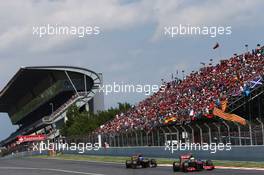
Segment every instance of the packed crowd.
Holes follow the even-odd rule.
[[[251,87],[250,81],[263,77],[264,73],[264,48],[259,46],[255,49],[242,55],[233,54],[235,55],[229,59],[220,61],[220,63],[215,66],[211,65],[203,67],[199,71],[191,73],[182,80],[177,80],[166,83],[166,87],[165,91],[160,91],[145,99],[125,113],[122,113],[118,115],[112,120],[98,128],[96,132],[101,133],[116,133],[132,129],[151,130],[151,129],[164,124],[164,119],[173,117],[175,122],[183,123],[192,121],[193,120],[197,120],[208,115],[214,106],[220,104],[220,101],[225,100],[233,96],[241,96],[245,91]]]

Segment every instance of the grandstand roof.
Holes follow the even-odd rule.
[[[30,92],[34,95],[38,95],[34,93],[34,85],[47,78],[55,80],[60,78],[58,75],[63,73],[65,77],[65,71],[70,73],[72,74],[86,76],[92,79],[95,85],[99,85],[100,81],[100,78],[98,74],[93,71],[84,68],[68,66],[38,66],[36,67],[21,67],[19,70],[3,89],[0,93],[0,112],[8,112],[8,111],[12,105],[13,106],[17,101],[17,99],[21,98],[27,93],[25,92]]]

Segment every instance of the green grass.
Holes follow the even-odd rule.
[[[90,161],[105,162],[124,163],[127,158],[128,160],[128,157],[124,157],[106,156],[100,156],[84,155],[80,155],[62,154],[64,155],[59,155],[52,157],[46,155],[42,155],[32,156],[34,158],[54,159],[67,160],[71,160]],[[214,165],[217,166],[221,166],[230,167],[230,166],[235,167],[239,167],[258,168],[264,168],[264,162],[260,162],[244,161],[227,161],[217,160],[213,160]],[[175,159],[161,158],[156,158],[158,164],[172,164],[173,161],[175,161]]]

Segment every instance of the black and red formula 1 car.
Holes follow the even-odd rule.
[[[138,167],[144,168],[153,167],[157,167],[157,163],[155,159],[150,159],[144,158],[140,153],[139,155],[133,156],[128,160],[126,160],[126,168],[132,168],[134,169]]]
[[[208,160],[204,161],[199,159],[195,159],[192,154],[187,154],[185,155],[181,155],[179,159],[180,159],[179,163],[177,162],[173,162],[173,171],[175,172],[179,171],[186,172],[198,171],[205,170],[213,170],[215,168],[211,160]]]

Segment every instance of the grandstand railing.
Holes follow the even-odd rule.
[[[90,99],[91,98],[93,97],[88,95],[90,94],[89,93],[83,92],[79,92],[79,93],[72,96],[69,100],[56,110],[49,116],[43,117],[42,121],[47,124],[53,123],[54,121],[55,120],[67,110],[70,106],[74,104],[78,101],[83,100],[85,99],[84,103],[87,103]]]
[[[242,96],[238,98],[233,101],[231,101],[231,103],[227,106],[229,107],[229,111],[232,112],[236,110],[247,103],[248,102],[253,100],[260,95],[264,93],[264,85],[260,85],[262,86],[259,86],[254,89],[250,92],[249,97],[244,97],[246,96],[240,95]]]

